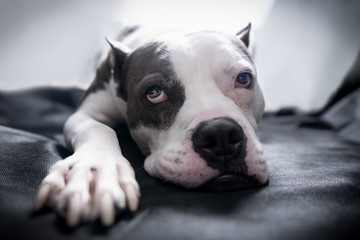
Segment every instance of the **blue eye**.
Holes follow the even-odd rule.
[[[149,87],[146,92],[146,97],[150,102],[155,104],[166,101],[168,99],[166,94],[163,90],[163,89],[155,85],[150,87]]]
[[[162,91],[162,89],[160,87],[156,86],[151,86],[151,87],[147,89],[146,96],[149,98],[153,99],[161,95]]]
[[[239,85],[241,86],[239,87],[245,87],[245,88],[250,86],[251,82],[253,77],[251,73],[245,72],[243,72],[238,75],[237,74],[236,80],[236,84]]]

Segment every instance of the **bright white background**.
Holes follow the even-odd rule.
[[[38,86],[86,86],[93,79],[98,57],[106,46],[104,35],[115,37],[122,23],[144,23],[152,27],[169,26],[180,28],[190,28],[213,29],[231,33],[235,33],[249,22],[253,24],[254,57],[258,67],[260,81],[265,92],[268,110],[272,110],[285,106],[296,106],[304,110],[315,110],[323,106],[330,96],[339,85],[352,65],[359,51],[360,41],[360,1],[342,0],[323,1],[319,0],[295,0],[291,1],[281,0],[184,0],[180,1],[170,0],[109,0],[105,1],[87,0],[66,0],[62,1],[48,0],[0,0],[0,90],[8,90],[21,89]]]

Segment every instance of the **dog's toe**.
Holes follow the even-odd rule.
[[[82,212],[83,206],[82,208],[82,203],[80,194],[74,194],[70,196],[68,200],[68,209],[66,214],[66,218],[67,224],[71,227],[78,225],[81,219]]]
[[[134,212],[138,209],[139,203],[139,188],[137,182],[135,187],[133,184],[127,184],[124,186],[123,187],[124,193],[125,191],[127,205],[130,211]]]
[[[36,212],[45,206],[53,207],[57,205],[60,196],[62,192],[65,187],[65,179],[71,167],[75,160],[74,158],[70,157],[66,159],[59,161],[52,166],[48,175],[45,177],[35,198],[33,208]]]
[[[98,211],[98,214],[104,226],[109,226],[113,224],[115,218],[116,208],[123,209],[127,208],[131,211],[135,211],[138,207],[139,203],[139,188],[135,178],[134,172],[131,166],[126,165],[127,169],[121,168],[125,171],[119,171],[119,163],[117,163],[115,167],[110,165],[104,165],[96,171],[98,172],[96,182],[96,195],[95,199]]]
[[[135,173],[133,169],[130,165],[127,164],[117,165],[118,176],[118,180],[121,187],[125,194],[127,207],[128,207],[130,211],[134,212],[138,209],[140,194],[140,189],[138,184],[135,178]]]
[[[114,200],[112,196],[108,193],[105,193],[100,197],[99,202],[99,214],[101,221],[104,226],[110,226],[114,223],[115,215]]]
[[[51,188],[50,184],[43,184],[40,188],[36,196],[33,207],[34,210],[37,211],[39,210],[45,205],[50,193],[51,189]]]

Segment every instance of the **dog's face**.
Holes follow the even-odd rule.
[[[151,175],[188,188],[202,187],[215,190],[227,190],[267,183],[268,172],[262,148],[255,134],[257,123],[262,116],[264,108],[263,96],[257,82],[257,73],[253,62],[247,50],[248,34],[245,28],[245,35],[232,37],[215,32],[200,32],[183,35],[174,34],[149,42],[126,54],[113,47],[117,64],[115,71],[121,73],[115,75],[121,83],[119,93],[127,102],[128,125],[133,138],[147,156],[144,165],[147,172]]]

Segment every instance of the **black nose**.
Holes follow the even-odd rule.
[[[246,139],[242,127],[236,122],[233,119],[222,117],[220,118],[216,118],[208,121],[202,122],[197,126],[193,133],[192,138],[194,149],[202,158],[206,160],[209,166],[215,168],[220,168],[230,161],[235,160],[243,160],[246,154],[245,148],[246,146]]]

